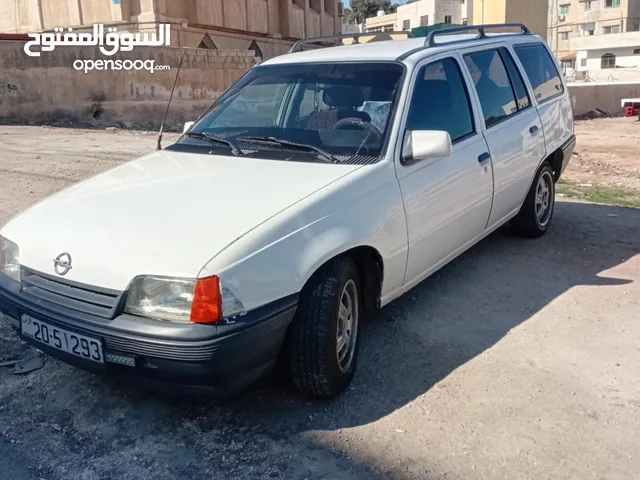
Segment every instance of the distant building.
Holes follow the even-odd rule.
[[[547,32],[548,0],[475,0],[473,8],[473,24],[524,23],[534,33],[546,38]]]
[[[470,13],[473,9],[473,0],[418,0],[398,7],[396,13],[386,14],[379,12],[378,16],[366,19],[365,27],[367,32],[396,31],[408,31],[415,27],[431,25],[438,23],[469,24]]]
[[[591,80],[595,81],[620,80],[640,81],[640,0],[550,0],[549,15],[548,43],[558,58],[567,77],[577,80]]]
[[[365,32],[365,25],[363,24],[343,24],[342,27],[342,33],[345,34],[350,34],[361,33]]]
[[[84,27],[97,23],[118,27],[122,31],[141,31],[157,29],[157,23],[170,23],[172,27],[172,45],[213,49],[251,49],[264,59],[285,52],[295,40],[307,37],[340,34],[342,26],[342,4],[337,0],[0,0],[0,32],[15,33],[51,31],[56,27]]]

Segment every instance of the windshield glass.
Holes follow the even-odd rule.
[[[344,163],[372,163],[382,155],[388,135],[403,70],[399,63],[335,63],[331,64],[293,64],[256,67],[224,94],[214,106],[191,129],[191,133],[212,135],[231,142],[247,156],[304,161],[320,161],[318,149]],[[182,136],[173,149],[227,154],[230,147],[221,142],[213,142],[200,135]],[[286,142],[295,142],[299,147],[294,148]],[[259,142],[255,139],[272,140]]]

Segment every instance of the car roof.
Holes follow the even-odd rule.
[[[429,56],[461,47],[466,47],[493,43],[497,40],[513,42],[515,40],[519,42],[544,41],[539,35],[526,35],[511,33],[493,34],[487,33],[486,38],[478,39],[476,35],[468,34],[446,35],[446,41],[438,41],[438,46],[425,47],[425,38],[412,38],[404,40],[394,40],[378,41],[353,45],[347,45],[324,48],[319,48],[282,55],[263,62],[262,65],[276,65],[300,63],[314,63],[352,61],[392,61],[403,60],[419,52]]]

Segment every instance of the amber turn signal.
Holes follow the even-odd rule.
[[[218,322],[222,319],[222,297],[219,278],[215,276],[206,278],[198,279],[196,284],[192,306],[190,319],[192,323],[210,324]]]

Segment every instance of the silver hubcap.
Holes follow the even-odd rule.
[[[338,315],[336,342],[336,348],[338,364],[342,373],[346,373],[349,369],[352,363],[354,355],[357,337],[359,309],[358,311],[358,294],[355,282],[350,279],[344,286],[340,299]]]
[[[536,217],[539,225],[543,227],[548,223],[553,209],[553,180],[549,172],[545,171],[540,177],[536,186],[535,209]]]

